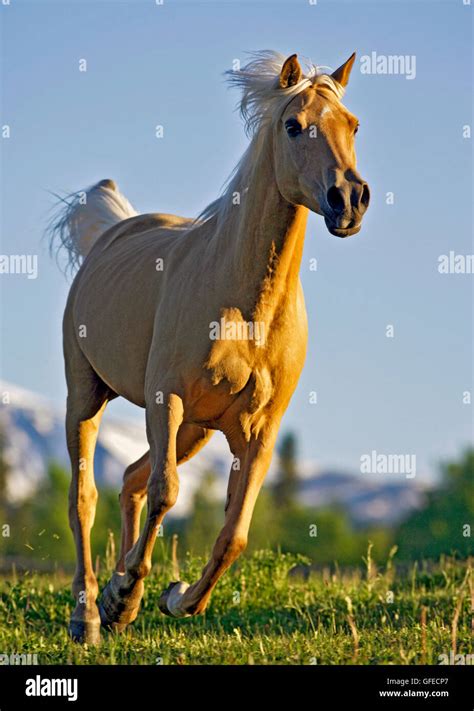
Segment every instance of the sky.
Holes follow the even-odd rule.
[[[2,129],[1,202],[1,254],[38,255],[37,279],[20,274],[0,274],[2,301],[1,378],[44,395],[59,405],[66,399],[61,342],[61,321],[69,284],[50,257],[42,235],[54,202],[50,191],[64,194],[112,177],[139,212],[164,212],[193,216],[215,197],[248,143],[236,107],[239,95],[225,86],[222,73],[238,58],[244,64],[248,50],[269,49],[308,57],[319,65],[340,66],[354,50],[358,55],[344,101],[361,122],[356,144],[359,170],[371,187],[371,203],[360,234],[344,241],[328,234],[321,217],[310,214],[301,273],[309,319],[309,345],[306,366],[281,428],[298,434],[300,456],[330,467],[358,471],[362,455],[369,453],[416,455],[417,477],[433,477],[439,461],[458,456],[472,437],[472,408],[465,393],[472,391],[472,273],[439,273],[440,255],[472,255],[472,145],[464,127],[472,124],[472,7],[459,0],[436,2],[343,2],[336,0],[264,2],[82,1],[15,1],[0,5],[2,28],[1,125],[9,127],[9,138]],[[379,57],[407,56],[411,74],[377,74],[362,71],[372,53]],[[144,418],[141,411],[119,400],[108,407],[116,415]],[[164,126],[163,138],[156,138],[156,125]],[[317,392],[317,404],[308,402],[312,392]],[[317,259],[317,271],[310,270],[311,259]],[[85,58],[88,71],[78,71]]]

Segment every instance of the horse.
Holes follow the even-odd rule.
[[[68,625],[73,640],[97,645],[102,627],[121,631],[137,618],[157,534],[164,517],[177,500],[179,485],[177,466],[197,454],[217,429],[225,434],[233,459],[226,496],[224,523],[199,580],[191,584],[175,580],[162,592],[158,605],[163,613],[179,618],[203,613],[219,579],[244,550],[255,503],[269,466],[281,419],[297,384],[305,360],[308,330],[303,291],[299,276],[308,211],[323,215],[328,232],[342,239],[358,233],[370,198],[369,187],[357,172],[354,139],[359,123],[341,101],[355,60],[355,53],[331,75],[311,63],[301,65],[295,53],[287,58],[274,51],[255,52],[243,68],[227,72],[230,83],[242,90],[240,109],[249,139],[249,145],[218,197],[195,220],[162,213],[138,214],[110,178],[65,199],[51,226],[52,251],[66,249],[68,266],[78,269],[69,292],[63,320],[63,341],[67,387],[66,436],[72,471],[69,498],[69,517],[78,556],[72,589],[76,604]],[[93,459],[100,422],[108,401],[120,396],[145,410],[149,451],[126,469],[120,499],[122,531],[120,559],[100,598],[93,567],[90,538],[98,495],[94,480]],[[140,533],[140,516],[146,500],[148,513]]]

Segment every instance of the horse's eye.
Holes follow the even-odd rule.
[[[292,118],[285,121],[285,127],[287,134],[290,138],[294,138],[302,133],[302,128],[299,122],[296,119]]]
[[[357,133],[359,129],[359,124],[357,124],[354,130],[354,135],[357,134]]]

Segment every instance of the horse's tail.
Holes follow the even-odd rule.
[[[61,251],[65,252],[67,256],[66,269],[75,270],[101,235],[109,228],[125,219],[132,217],[138,214],[127,199],[118,189],[114,181],[107,179],[99,182],[88,189],[62,198],[59,209],[51,221],[47,231],[49,237],[51,253],[58,256]]]

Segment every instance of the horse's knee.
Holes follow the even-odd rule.
[[[179,486],[176,478],[149,482],[148,488],[149,518],[155,518],[161,517],[175,505],[178,496]]]

